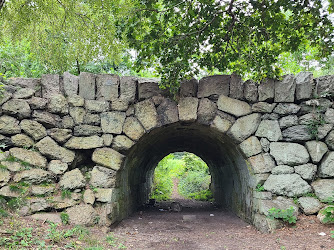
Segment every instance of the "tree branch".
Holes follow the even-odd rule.
[[[0,10],[1,10],[5,3],[5,0],[0,0]]]

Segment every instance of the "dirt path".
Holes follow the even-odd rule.
[[[179,194],[178,189],[179,180],[178,178],[174,178],[173,181],[173,187],[171,197],[172,201],[174,199],[183,199],[183,197]]]
[[[125,245],[130,249],[203,249],[207,250],[212,249],[277,249],[308,249],[312,250],[321,249],[334,249],[334,239],[331,239],[330,232],[334,227],[321,225],[317,220],[315,216],[301,216],[296,227],[287,227],[279,230],[273,234],[263,234],[257,231],[254,227],[249,225],[230,212],[215,208],[213,205],[207,202],[203,202],[184,200],[178,200],[183,206],[182,212],[177,213],[168,211],[168,202],[159,203],[158,206],[143,212],[141,217],[138,213],[123,221],[115,228],[111,231],[120,238],[126,239]],[[326,236],[319,236],[320,232],[324,232]],[[184,215],[193,215],[185,219]]]

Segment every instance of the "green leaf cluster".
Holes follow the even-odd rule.
[[[291,207],[285,210],[283,209],[279,209],[274,207],[268,210],[268,217],[271,219],[281,219],[285,222],[287,222],[290,224],[295,224],[297,219],[294,215],[293,216],[295,210],[293,209],[295,208]]]

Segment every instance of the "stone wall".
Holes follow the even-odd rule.
[[[91,225],[95,223],[110,224],[125,217],[146,200],[153,169],[159,160],[168,153],[183,150],[193,151],[206,160],[214,177],[215,199],[228,206],[237,214],[264,231],[269,230],[274,226],[265,216],[271,207],[284,209],[294,206],[296,213],[315,214],[325,205],[325,201],[334,197],[334,76],[327,76],[314,79],[311,73],[300,73],[296,76],[286,74],[282,81],[266,80],[259,84],[250,81],[244,82],[236,75],[219,75],[206,77],[198,81],[193,79],[182,83],[176,102],[169,97],[167,92],[159,89],[157,80],[101,74],[81,73],[79,77],[64,72],[64,76],[46,74],[40,79],[29,79],[17,78],[6,80],[5,93],[1,99],[0,140],[4,152],[0,154],[0,195],[9,200],[15,198],[24,202],[19,211],[23,216],[40,212],[64,211],[69,214],[71,223]],[[254,191],[262,184],[265,192]],[[211,147],[215,154],[204,150]],[[203,141],[203,147],[196,137]]]

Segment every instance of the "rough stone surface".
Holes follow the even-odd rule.
[[[113,189],[111,188],[97,188],[95,195],[96,200],[100,202],[108,202],[108,203],[112,202]]]
[[[101,147],[104,145],[103,140],[101,137],[94,135],[96,136],[80,137],[71,137],[64,145],[64,147],[71,149],[91,149]]]
[[[287,115],[289,116],[285,116],[280,119],[279,120],[279,124],[281,128],[282,129],[283,129],[293,126],[298,125],[298,117],[295,115]]]
[[[265,80],[259,84],[258,89],[259,97],[259,101],[271,101],[274,99],[275,89],[275,81],[271,79],[267,79]]]
[[[289,197],[302,196],[302,195],[312,191],[311,186],[297,174],[284,174],[280,175],[270,175],[264,184],[264,186],[265,190],[269,191],[278,195],[284,195]]]
[[[236,121],[232,126],[228,132],[228,133],[232,138],[233,139],[238,142],[241,142],[253,134],[254,134],[257,129],[260,122],[261,115],[257,113],[255,113],[240,118],[236,120]]]
[[[315,93],[319,96],[323,95],[321,94],[332,93],[333,95],[334,91],[334,84],[333,86],[334,79],[333,75],[329,75],[327,76],[323,76],[315,79],[316,81],[316,86]]]
[[[309,72],[301,72],[296,75],[296,100],[298,101],[311,98],[313,87],[313,74]]]
[[[334,224],[334,222],[333,221],[329,221],[325,220],[327,221],[324,220],[326,216],[325,216],[324,212],[325,214],[325,210],[329,208],[334,209],[334,206],[332,205],[328,205],[330,206],[325,206],[324,208],[320,210],[317,216],[318,220],[319,218],[320,223],[325,224]]]
[[[7,134],[11,135],[12,134],[17,134],[21,132],[21,129],[19,125],[19,121],[12,117],[4,115],[0,117],[0,133],[3,134]]]
[[[123,130],[123,131],[127,136],[133,140],[138,140],[144,135],[145,131],[141,124],[140,123],[135,117],[127,117],[124,123]]]
[[[130,149],[134,144],[134,142],[126,136],[124,135],[118,135],[113,139],[112,148],[118,151],[126,151]]]
[[[135,77],[129,76],[124,76],[120,78],[120,98],[125,101],[129,102],[127,103],[132,103],[135,101],[137,89],[137,80]]]
[[[12,143],[16,146],[21,147],[25,147],[29,148],[29,147],[33,146],[34,142],[30,137],[24,134],[17,134],[11,137],[11,139]]]
[[[199,82],[198,88],[198,92],[197,94],[198,98],[209,97],[216,99],[217,98],[222,94],[226,96],[228,96],[229,92],[229,88],[230,76],[228,75],[217,75],[213,76],[210,76],[202,78]]]
[[[158,116],[154,104],[151,100],[147,99],[149,100],[142,101],[138,103],[135,104],[135,115],[136,117],[146,130],[148,131],[152,129],[158,125]]]
[[[96,126],[101,124],[101,121],[100,116],[101,115],[97,114],[86,113],[84,117],[83,123],[84,122],[86,124],[90,125],[94,125]]]
[[[284,103],[279,103],[275,108],[273,112],[282,115],[287,115],[296,114],[301,108],[300,106],[296,104]]]
[[[46,158],[42,156],[39,152],[32,151],[21,148],[11,148],[9,151],[11,155],[20,160],[28,163],[34,166],[37,166],[45,169],[47,162]]]
[[[270,141],[277,141],[281,139],[282,139],[282,135],[279,124],[277,120],[262,120],[261,123],[260,123],[255,135],[258,137],[264,137],[268,139]]]
[[[114,100],[118,98],[119,94],[120,77],[116,75],[110,74],[98,74],[96,77],[96,87],[97,89],[96,98],[100,100],[101,99],[109,101]]]
[[[312,162],[316,163],[320,162],[324,155],[328,150],[327,146],[324,142],[318,141],[309,141],[305,143],[305,145],[311,157],[312,161]]]
[[[101,127],[103,132],[106,133],[121,134],[123,126],[126,116],[124,112],[115,111],[111,112],[101,113]]]
[[[157,78],[142,78],[138,79],[138,96],[139,100],[142,100],[147,99],[160,94],[162,93],[162,91],[159,87],[158,82],[159,84],[159,79]]]
[[[317,166],[313,164],[309,163],[301,165],[299,165],[294,167],[296,173],[300,175],[303,179],[308,180],[313,180],[317,171]]]
[[[230,81],[230,91],[229,96],[234,99],[237,99],[242,100],[244,97],[243,93],[244,91],[244,84],[241,77],[233,73],[231,76]]]
[[[305,147],[301,145],[296,143],[276,142],[272,142],[270,145],[270,153],[275,159],[278,165],[287,165],[291,166],[303,164],[307,163],[309,159],[309,155]]]
[[[80,107],[73,107],[69,109],[70,116],[72,117],[75,124],[82,124],[84,120],[84,118],[86,114],[86,110],[84,108]]]
[[[35,140],[39,140],[47,136],[47,132],[44,126],[38,122],[37,121],[29,120],[22,120],[20,124],[21,129]]]
[[[271,172],[273,173],[272,174],[278,175],[283,174],[290,174],[294,173],[294,168],[287,165],[281,165],[274,167]]]
[[[180,99],[178,105],[179,117],[180,121],[189,122],[194,122],[197,118],[197,110],[199,102],[197,98],[193,97],[187,97]]]
[[[25,99],[30,98],[35,94],[36,90],[29,88],[24,88],[17,90],[13,95],[13,99]]]
[[[259,140],[255,136],[251,136],[240,144],[239,146],[242,151],[246,156],[247,157],[253,156],[258,154],[262,152],[262,148]]]
[[[312,138],[311,134],[310,134],[308,129],[307,126],[303,125],[296,125],[298,126],[293,126],[286,129],[282,131],[282,134],[285,141],[292,141],[299,142],[311,140]]]
[[[284,76],[282,81],[276,81],[275,84],[275,99],[274,97],[275,102],[294,102],[295,93],[296,85],[296,81],[295,76],[291,74],[292,75],[286,75]]]
[[[96,163],[103,166],[116,170],[118,170],[121,166],[123,162],[124,156],[116,151],[110,148],[101,148],[95,150],[92,155],[92,160]]]
[[[179,92],[180,97],[196,97],[197,93],[198,85],[198,80],[194,79],[189,79],[191,80],[188,80],[181,82],[180,89],[180,94]]]
[[[49,185],[35,185],[31,186],[31,193],[34,195],[48,195],[54,192],[55,190],[55,185],[51,184]]]
[[[251,113],[252,111],[251,107],[248,103],[235,99],[230,98],[224,95],[220,95],[218,99],[217,106],[218,104],[218,109],[222,111],[233,115],[238,117],[247,115]]]
[[[322,201],[324,201],[332,197],[333,197],[334,187],[334,179],[321,179],[314,181],[311,185],[317,197]]]
[[[105,146],[110,146],[112,143],[114,136],[111,134],[103,134],[102,137],[104,145]]]
[[[80,170],[76,168],[70,171],[64,173],[59,182],[60,187],[63,189],[68,189],[70,190],[82,188],[86,185],[85,179]]]
[[[48,108],[51,113],[55,113],[63,115],[68,114],[68,103],[65,97],[64,96],[59,94],[60,95],[55,95],[51,97],[48,106]]]
[[[271,103],[261,102],[257,102],[259,103],[254,103],[252,106],[252,112],[267,113],[271,113],[276,106],[278,104],[274,103],[270,104]]]
[[[270,148],[270,144],[269,140],[265,138],[261,138],[260,141],[262,148],[264,152],[269,152]]]
[[[29,117],[30,117],[31,111],[30,107],[27,101],[26,100],[16,99],[11,99],[2,105],[2,109],[3,113],[4,113],[18,117],[19,119],[23,119]]]
[[[33,109],[45,109],[47,105],[48,101],[48,100],[43,98],[37,97],[33,96],[35,97],[30,98],[32,99],[27,100],[32,110]]]
[[[309,215],[317,213],[323,206],[321,202],[319,202],[319,200],[313,197],[300,197],[298,200],[298,202],[301,208],[306,215]]]
[[[334,152],[329,152],[323,159],[320,165],[319,170],[319,177],[327,178],[330,177],[334,177]]]
[[[88,112],[93,113],[98,113],[105,112],[109,111],[109,103],[108,101],[100,100],[86,100],[85,103],[85,107]]]
[[[89,100],[93,100],[95,99],[95,95],[96,83],[95,84],[96,79],[94,78],[96,78],[95,74],[85,72],[81,72],[79,78],[79,95],[84,98]]]
[[[325,124],[318,127],[318,139],[321,140],[326,137],[333,127],[333,124]]]
[[[10,190],[10,187],[9,186],[5,186],[1,188],[0,189],[0,195],[6,197],[11,197],[9,198],[15,197],[19,197],[20,195],[19,193],[14,191]]]
[[[2,187],[6,185],[9,181],[11,177],[10,174],[10,172],[9,171],[5,169],[1,169],[0,172],[0,187]]]
[[[325,114],[324,118],[326,123],[329,123],[334,124],[334,109],[332,108],[328,108]]]
[[[50,158],[50,159],[61,160],[64,162],[68,163],[72,163],[75,157],[75,153],[72,151],[67,149],[60,146],[50,137],[45,137],[45,138],[41,140],[35,145],[38,150],[44,155]]]
[[[329,133],[326,138],[325,141],[327,145],[330,150],[334,150],[334,130],[333,130],[330,132]]]
[[[67,103],[68,101],[69,106],[74,107],[83,107],[85,103],[85,99],[83,97],[76,95],[72,95],[67,98]]]
[[[68,72],[64,72],[63,77],[64,91],[66,96],[70,96],[77,95],[78,91],[79,81],[79,77],[71,74]]]
[[[298,206],[294,203],[293,199],[287,198],[280,196],[278,196],[278,197],[272,200],[260,200],[258,203],[258,209],[261,214],[263,214],[267,216],[269,214],[268,210],[274,207],[279,209],[284,210],[288,209],[292,207],[294,210],[293,215],[297,217],[299,213],[299,211]]]
[[[43,182],[48,182],[51,178],[51,176],[49,172],[41,169],[31,169],[29,170],[25,170],[21,172],[15,174],[13,181],[16,182],[24,181],[31,184],[39,184]]]
[[[63,174],[68,168],[68,164],[63,162],[59,160],[51,160],[49,164],[48,165],[48,170],[54,174],[59,175]]]
[[[91,172],[90,184],[95,187],[103,188],[107,188],[114,187],[115,185],[116,175],[116,171],[115,171],[111,169],[99,166],[95,166]]]
[[[282,222],[278,220],[274,220],[270,219],[266,216],[258,214],[255,214],[254,216],[253,223],[256,228],[262,233],[271,233],[275,232],[275,230],[280,228],[283,227],[283,223]]]
[[[88,189],[86,190],[85,191],[83,197],[83,199],[86,204],[90,204],[93,205],[95,201],[95,196],[93,191],[89,189]]]
[[[215,117],[217,109],[217,105],[213,102],[210,100],[206,98],[204,98],[199,101],[198,112],[198,121],[199,123],[209,125]]]
[[[64,116],[62,120],[62,122],[61,127],[65,129],[69,129],[73,128],[74,124],[74,121],[72,117],[68,116]]]
[[[165,125],[177,122],[178,120],[178,111],[177,104],[169,99],[164,99],[161,104],[157,107],[158,119],[158,120],[161,125]]]
[[[58,115],[49,113],[49,112],[44,111],[34,110],[32,116],[35,120],[39,122],[47,128],[57,127],[61,122],[61,118]]]
[[[211,127],[216,129],[221,132],[224,133],[228,131],[232,125],[232,122],[230,120],[223,118],[219,115],[216,115],[214,119],[211,124]]]
[[[275,163],[269,154],[261,154],[248,158],[248,160],[252,167],[253,171],[254,174],[258,174],[269,173],[275,165]]]
[[[247,80],[244,84],[244,97],[248,102],[253,103],[258,101],[258,87],[257,83],[256,83],[251,80]]]
[[[42,97],[45,98],[49,98],[55,95],[60,94],[60,79],[59,75],[45,74],[47,75],[42,75],[41,79],[42,93]]]
[[[72,130],[68,129],[64,129],[54,128],[47,131],[47,132],[50,137],[60,143],[64,143],[65,142],[70,138],[72,137]]]
[[[70,224],[78,225],[91,226],[95,224],[96,223],[96,219],[98,215],[94,208],[90,205],[86,204],[82,205],[77,205],[73,207],[67,209],[66,212],[69,216],[69,220]]]

